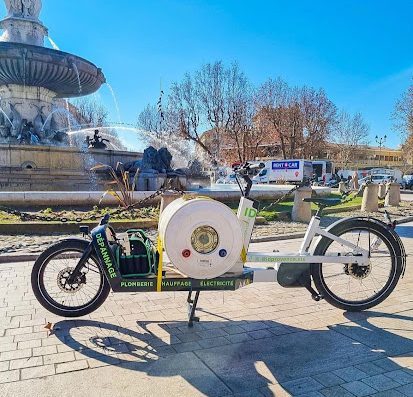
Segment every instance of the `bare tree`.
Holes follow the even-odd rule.
[[[72,111],[74,114],[74,116],[79,122],[82,125],[86,124],[95,127],[100,127],[104,125],[108,120],[107,120],[109,113],[107,109],[101,104],[96,101],[96,100],[89,97],[83,97],[73,101],[73,105],[74,107]]]
[[[246,135],[251,128],[252,118],[251,106],[253,106],[251,95],[252,90],[246,77],[236,63],[227,68],[220,62],[206,64],[192,74],[187,73],[181,82],[176,82],[172,85],[169,97],[166,123],[171,132],[175,132],[179,137],[195,142],[215,165],[222,155],[222,148],[237,150],[239,161],[243,161],[246,155],[246,148],[247,142]],[[209,130],[204,137],[200,131],[201,127]]]
[[[401,135],[406,140],[413,132],[413,85],[410,85],[406,92],[403,93],[401,97],[396,103],[395,108],[393,114],[394,127]]]
[[[357,113],[353,115],[345,112],[341,112],[338,117],[334,132],[332,135],[338,154],[338,159],[343,163],[341,164],[345,167],[355,160],[359,148],[364,145],[368,144],[369,125],[365,122],[361,113]]]
[[[168,101],[166,123],[168,130],[178,138],[191,141],[198,145],[210,158],[214,157],[209,145],[202,140],[199,130],[201,119],[201,108],[192,75],[186,73],[182,82],[174,82],[171,87]]]
[[[402,153],[404,166],[403,168],[407,169],[411,168],[411,163],[413,159],[413,96],[413,83],[407,90],[396,103],[393,115],[394,129],[397,131],[404,142],[402,145]]]
[[[295,142],[293,145],[293,150],[290,146],[291,132],[286,130],[289,130],[288,109],[292,102],[293,93],[291,89],[286,82],[279,78],[275,79],[269,79],[261,85],[258,91],[259,105],[257,112],[257,116],[260,120],[261,124],[268,126],[268,133],[271,137],[268,142],[272,141],[275,144],[280,144],[283,157],[288,158],[294,149]],[[291,117],[293,112],[289,112]],[[296,131],[295,126],[292,130]]]
[[[327,97],[323,89],[316,90],[311,87],[304,87],[300,90],[301,104],[301,110],[303,114],[304,137],[303,142],[303,157],[308,158],[315,158],[319,157],[323,150],[323,147],[329,138],[337,119],[337,108]]]
[[[141,129],[140,137],[142,141],[148,145],[156,145],[156,143],[163,139],[165,133],[165,129],[163,129],[161,115],[159,111],[155,105],[147,104],[144,109],[140,112],[138,116],[137,127]]]

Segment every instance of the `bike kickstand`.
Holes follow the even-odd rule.
[[[188,295],[187,301],[188,305],[188,327],[193,327],[193,322],[198,322],[200,321],[199,317],[196,317],[195,315],[200,291],[196,291],[194,299],[192,299],[192,291],[190,291]]]

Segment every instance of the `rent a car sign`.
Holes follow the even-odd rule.
[[[285,170],[298,170],[299,168],[299,161],[273,161],[272,164],[272,169],[274,170],[278,170],[282,169]]]
[[[271,174],[272,172],[272,180],[297,181],[302,180],[303,174],[302,176],[303,168],[303,161],[295,160],[286,160],[282,161],[272,161]]]

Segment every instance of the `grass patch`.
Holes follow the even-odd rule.
[[[91,211],[59,210],[55,210],[48,208],[44,210],[36,211],[25,210],[21,212],[44,217],[57,218],[66,218],[70,221],[68,223],[74,222],[78,218],[87,218],[91,216],[96,216],[96,223],[107,213],[113,212],[117,208],[104,208],[100,209],[95,206]],[[130,221],[154,219],[158,219],[159,215],[159,208],[155,207],[147,207],[143,208],[140,208],[133,211],[127,211],[121,214],[111,215],[111,221],[113,222]],[[50,221],[36,220],[27,220],[23,221],[20,216],[0,211],[0,224],[34,223],[39,222],[61,224],[61,222],[57,220]]]
[[[265,210],[260,211],[258,215],[264,217],[268,221],[275,221],[280,218],[280,213],[284,212],[291,213],[293,206],[293,199],[291,198],[286,201],[278,204]],[[347,208],[355,206],[361,205],[362,201],[362,197],[356,197],[351,200],[330,208],[341,209],[345,210]],[[271,204],[271,201],[263,201],[260,203],[260,207],[263,208]],[[333,193],[328,196],[328,198],[341,198],[341,195],[337,193]],[[317,210],[318,206],[311,202],[311,210]]]

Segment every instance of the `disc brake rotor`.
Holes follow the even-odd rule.
[[[86,282],[86,277],[83,273],[79,276],[71,283],[68,282],[68,279],[72,273],[74,269],[75,268],[69,267],[67,267],[59,272],[57,278],[57,284],[59,288],[63,291],[67,293],[75,293],[81,289],[84,285]]]
[[[352,263],[350,264],[345,264],[344,266],[344,270],[345,274],[346,274],[356,279],[357,279],[361,280],[366,278],[370,275],[371,271],[371,264],[365,265],[367,266],[362,266],[356,263]]]

